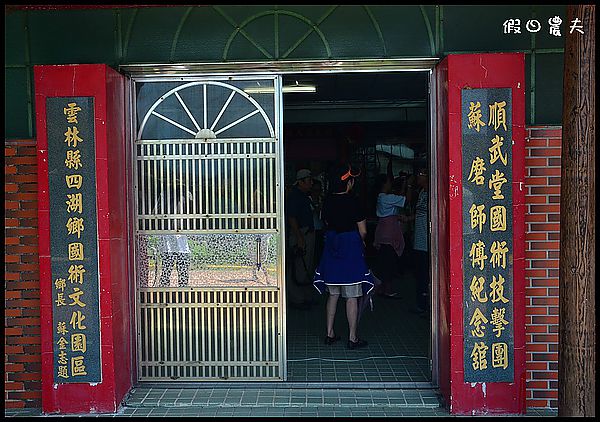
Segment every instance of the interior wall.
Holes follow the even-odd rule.
[[[324,74],[301,73],[284,75],[283,85],[311,85],[317,89],[314,93],[283,93],[285,158],[287,165],[286,183],[291,185],[296,170],[301,167],[310,167],[310,162],[323,161],[328,162],[357,160],[361,155],[370,154],[369,159],[379,167],[374,170],[372,163],[368,170],[372,179],[374,171],[385,173],[389,155],[394,154],[396,171],[403,169],[409,170],[415,159],[424,159],[427,152],[428,138],[427,72],[351,72]],[[370,150],[377,145],[377,151]]]

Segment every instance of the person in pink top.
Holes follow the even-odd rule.
[[[377,275],[382,282],[379,293],[384,296],[392,298],[400,298],[400,295],[394,291],[392,279],[397,267],[399,258],[403,253],[405,244],[402,227],[401,215],[401,211],[407,202],[406,196],[392,193],[392,187],[393,181],[390,170],[387,174],[383,174],[379,175],[377,182],[379,186],[379,193],[377,198],[376,213],[378,219],[378,223],[375,232],[373,244],[377,251]],[[405,191],[404,185],[400,190]]]

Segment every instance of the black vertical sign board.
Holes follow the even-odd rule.
[[[463,276],[464,382],[513,382],[514,372],[513,278],[512,175],[512,93],[510,88],[491,88],[487,89],[462,89],[461,114],[462,138],[463,236]],[[497,211],[504,208],[506,226],[500,229],[497,224],[492,228],[492,220],[498,222]],[[505,181],[498,190],[492,182],[498,178],[498,174],[502,174]],[[501,263],[499,250],[504,250],[504,267]],[[497,156],[499,152],[505,160],[506,164]],[[479,183],[475,182],[478,167]]]
[[[94,97],[53,97],[46,100],[47,122],[50,214],[50,238],[52,289],[53,361],[54,383],[101,383],[101,369],[98,246],[95,165]]]

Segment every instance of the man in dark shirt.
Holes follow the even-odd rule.
[[[302,169],[296,173],[296,180],[288,196],[286,204],[286,214],[288,226],[289,239],[287,253],[290,258],[290,275],[287,289],[290,306],[307,309],[312,302],[310,298],[313,289],[311,284],[314,274],[314,258],[315,236],[312,208],[312,202],[309,195],[312,187],[312,176],[310,170]]]

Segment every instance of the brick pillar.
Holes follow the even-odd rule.
[[[41,360],[40,317],[37,212],[37,163],[35,141],[30,140],[5,141],[5,312],[5,408],[41,407]]]
[[[526,330],[527,407],[558,408],[558,339],[559,267],[560,205],[561,145],[562,127],[538,126],[527,127],[526,159]]]

